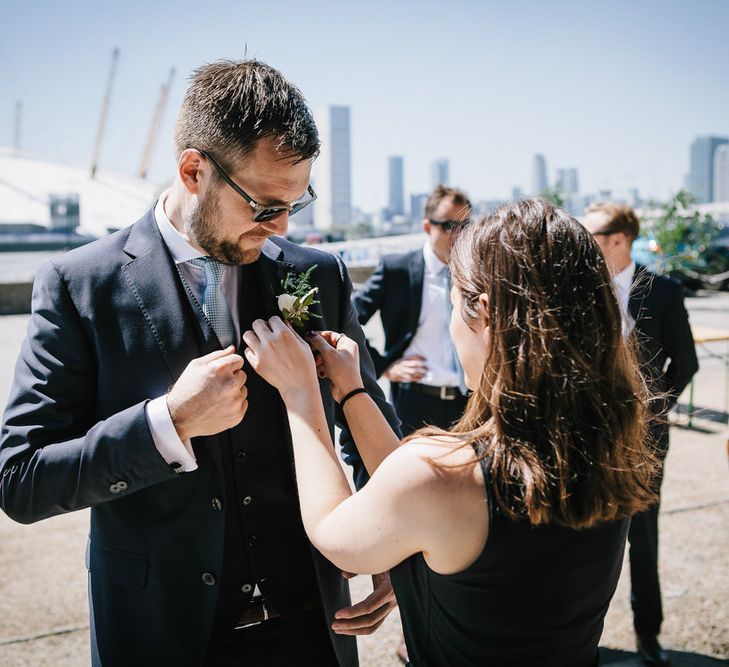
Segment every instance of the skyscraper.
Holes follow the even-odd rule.
[[[543,155],[539,154],[535,154],[533,159],[532,174],[532,195],[539,195],[548,189],[548,182],[546,161]]]
[[[714,160],[713,201],[720,202],[729,202],[729,144],[722,144],[715,149],[714,156]]]
[[[389,187],[388,208],[389,216],[404,215],[405,211],[404,200],[404,161],[402,156],[391,156],[388,160],[388,177]]]
[[[441,158],[434,161],[431,165],[431,180],[432,188],[434,188],[438,185],[448,185],[449,181],[449,161],[445,158]]]
[[[557,180],[556,187],[561,193],[568,196],[577,194],[579,192],[578,173],[576,168],[569,168],[565,169],[557,169]]]
[[[718,146],[729,143],[729,139],[722,137],[703,136],[695,139],[690,148],[690,170],[687,180],[687,187],[698,203],[708,203],[714,201],[714,155]]]
[[[350,136],[350,108],[346,106],[329,106],[319,110],[315,116],[322,144],[319,158],[315,163],[315,177],[318,199],[314,204],[314,224],[318,229],[328,230],[335,226],[348,226],[351,221],[351,171]]]
[[[411,194],[410,201],[410,216],[413,221],[420,222],[424,217],[425,206],[427,202],[429,195],[428,193],[421,193],[419,194]]]

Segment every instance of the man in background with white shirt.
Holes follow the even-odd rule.
[[[367,344],[378,375],[390,380],[395,409],[402,422],[402,432],[405,436],[426,423],[447,428],[461,416],[466,402],[466,393],[460,366],[450,339],[449,326],[451,309],[448,264],[454,231],[470,218],[471,206],[465,192],[439,184],[426,202],[422,227],[426,237],[422,248],[408,253],[385,256],[362,288],[356,292],[353,300],[361,324],[365,324],[379,310],[385,335],[385,347],[382,353]]]
[[[243,362],[241,335],[254,321],[280,315],[277,305],[283,279],[312,269],[311,286],[319,288],[316,326],[345,333],[364,346],[364,336],[350,302],[351,286],[344,264],[331,254],[294,245],[283,239],[289,217],[316,199],[308,177],[319,148],[318,132],[302,94],[276,70],[254,60],[212,62],[193,73],[175,128],[177,167],[173,183],[144,217],[129,227],[45,264],[36,275],[29,324],[4,417],[0,447],[0,505],[11,518],[25,524],[90,506],[91,524],[87,550],[92,665],[96,666],[221,665],[357,666],[356,636],[375,630],[395,604],[388,576],[378,574],[374,594],[352,609],[346,579],[308,541],[301,521],[286,414],[279,393]],[[342,428],[342,451],[360,481],[365,478],[363,465],[325,383],[321,393],[331,434],[336,420]],[[398,422],[377,384],[367,352],[361,354],[363,383],[395,430]]]
[[[650,426],[650,434],[662,466],[669,444],[669,428],[666,420],[667,414],[699,368],[681,285],[671,278],[654,274],[631,259],[631,245],[640,232],[639,219],[630,207],[612,203],[598,203],[588,208],[583,223],[592,234],[602,250],[609,268],[622,314],[624,336],[636,335],[642,364],[650,387],[666,398],[658,402],[655,419]],[[657,640],[663,618],[658,570],[658,502],[654,507],[633,517],[629,533],[632,603],[638,652],[646,665],[669,665],[668,655]],[[659,494],[663,473],[662,468],[656,480],[656,490]]]

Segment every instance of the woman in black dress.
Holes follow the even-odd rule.
[[[603,256],[588,231],[566,213],[539,199],[506,205],[486,219],[466,226],[457,236],[451,261],[453,310],[451,332],[471,395],[464,416],[449,432],[426,428],[410,437],[403,447],[362,388],[356,343],[330,331],[309,338],[309,346],[278,318],[258,322],[245,335],[246,355],[255,370],[279,389],[288,410],[304,525],[314,546],[345,571],[364,573],[391,571],[412,666],[471,665],[595,665],[603,620],[619,576],[629,516],[651,504],[653,460],[646,441],[645,388],[632,353],[622,338],[620,313]],[[320,398],[317,370],[329,378],[372,479],[353,495],[333,451]]]

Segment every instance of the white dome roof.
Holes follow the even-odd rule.
[[[109,229],[118,229],[130,225],[142,216],[153,204],[163,188],[140,178],[118,173],[106,172],[97,172],[96,178],[91,179],[89,169],[22,157],[16,157],[7,151],[0,151],[0,224],[37,224],[50,227],[49,195],[78,195],[80,207],[80,224],[79,233],[100,236],[106,235]]]

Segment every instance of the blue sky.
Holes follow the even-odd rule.
[[[248,53],[282,70],[303,92],[313,108],[330,103],[352,106],[353,201],[359,207],[372,211],[387,203],[387,156],[404,155],[407,192],[423,191],[429,188],[429,162],[442,155],[450,158],[452,179],[476,199],[509,197],[513,186],[529,187],[533,153],[545,154],[551,180],[557,167],[578,167],[583,191],[638,186],[644,194],[663,195],[681,186],[688,167],[689,144],[697,134],[729,135],[729,54],[727,47],[729,3],[723,0],[578,2],[517,0],[497,2],[454,0],[445,1],[293,2],[224,0],[140,2],[4,0],[0,5],[0,146],[12,144],[15,101],[24,103],[23,146],[29,154],[85,165],[90,159],[113,46],[120,46],[121,55],[101,161],[102,167],[134,173],[138,167],[160,87],[172,65],[178,70],[150,172],[151,179],[162,182],[173,173],[172,127],[189,72],[201,63]]]

